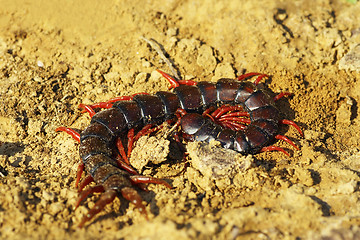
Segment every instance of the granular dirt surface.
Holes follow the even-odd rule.
[[[342,0],[297,1],[251,0],[157,1],[42,1],[0,0],[0,183],[0,239],[348,239],[360,239],[360,109],[360,3],[352,4]],[[275,93],[283,91],[292,92],[293,96],[278,101],[279,108],[287,118],[299,124],[306,136],[302,139],[293,127],[285,127],[280,131],[300,146],[299,152],[284,142],[276,142],[291,153],[289,157],[280,152],[270,152],[244,157],[218,149],[215,144],[208,146],[197,143],[188,144],[189,154],[186,160],[176,158],[174,144],[155,135],[155,140],[139,140],[131,162],[147,160],[140,167],[142,174],[166,179],[174,188],[168,189],[161,185],[150,185],[148,192],[139,190],[149,215],[148,220],[128,202],[117,198],[83,228],[79,229],[77,225],[99,197],[97,193],[86,199],[77,210],[72,209],[78,196],[74,184],[79,159],[78,144],[67,134],[54,132],[59,125],[83,130],[91,119],[79,109],[77,105],[105,101],[113,97],[143,92],[153,93],[168,89],[169,85],[155,70],[170,71],[166,64],[153,49],[143,40],[142,36],[160,43],[184,79],[215,81],[221,77],[233,78],[245,72],[263,72],[272,76],[263,83]],[[201,156],[204,152],[215,159],[207,157],[205,163]],[[159,159],[148,163],[147,159]]]

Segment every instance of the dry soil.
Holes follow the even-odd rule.
[[[82,0],[76,1],[0,0],[0,239],[348,239],[360,239],[360,108],[360,3],[352,4],[344,0],[262,1],[242,0],[165,1],[117,0],[110,1]],[[281,99],[278,104],[285,117],[298,123],[305,133],[304,139],[291,127],[284,127],[281,132],[301,146],[299,151],[281,141],[275,144],[290,151],[290,158],[279,152],[269,152],[243,158],[212,146],[195,143],[187,145],[189,155],[186,160],[177,159],[173,145],[169,146],[169,156],[161,163],[146,162],[139,167],[143,174],[166,179],[174,188],[168,189],[160,185],[149,185],[149,192],[139,191],[146,203],[149,221],[126,201],[117,199],[80,230],[76,226],[99,197],[97,193],[85,200],[77,210],[72,209],[77,197],[74,181],[79,160],[77,143],[67,134],[54,132],[61,125],[83,130],[89,123],[89,117],[78,109],[78,104],[104,101],[113,97],[143,92],[153,93],[168,89],[169,85],[155,70],[170,71],[166,64],[153,49],[143,40],[142,36],[160,43],[184,79],[215,81],[221,77],[234,77],[245,72],[263,72],[272,76],[263,83],[274,92],[288,91],[294,94],[290,97]],[[156,137],[139,141],[131,159],[133,163],[155,158],[168,147],[166,140]]]

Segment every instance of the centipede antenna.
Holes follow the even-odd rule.
[[[141,35],[141,39],[147,42],[159,55],[165,62],[167,64],[176,80],[180,80],[181,78],[179,74],[178,75],[179,71],[176,68],[173,62],[167,57],[166,57],[164,48],[157,42],[153,39],[150,39],[150,40],[142,36]]]

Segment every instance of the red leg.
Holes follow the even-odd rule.
[[[250,117],[250,114],[247,112],[231,112],[233,113],[228,113],[221,116],[220,119],[228,117]]]
[[[214,117],[209,114],[217,109],[214,108],[216,107],[210,106],[209,108],[205,110],[202,114],[202,116],[210,118],[214,123],[215,121]]]
[[[205,113],[203,113],[202,116],[210,118],[211,121],[214,122],[215,122],[215,121],[214,117],[209,114]]]
[[[226,118],[221,118],[219,119],[220,123],[222,121],[229,121],[240,122],[248,124],[252,123],[251,122],[251,120],[247,118],[231,117],[224,117]]]
[[[179,86],[180,86],[179,82],[166,73],[162,71],[157,69],[156,71],[158,71],[162,76],[168,80],[171,86],[170,88],[175,88]]]
[[[108,190],[103,194],[102,194],[100,198],[96,203],[94,207],[86,214],[79,225],[79,229],[80,228],[88,221],[94,217],[92,216],[94,216],[102,210],[103,210],[105,206],[113,201],[117,195],[117,194],[116,190],[110,189],[112,190]]]
[[[103,186],[102,185],[99,185],[92,187],[85,190],[80,193],[76,204],[75,207],[75,209],[78,208],[78,207],[83,200],[89,195],[96,192],[96,193],[99,192],[103,192],[104,190]]]
[[[161,184],[171,189],[173,187],[165,181],[164,180],[151,177],[139,175],[133,175],[131,176],[130,177],[131,181],[136,184],[144,183],[148,183]]]
[[[130,165],[127,155],[126,155],[124,147],[120,138],[117,138],[116,143],[116,145],[121,156],[125,162],[126,164]]]
[[[128,132],[127,139],[128,137],[127,153],[127,157],[129,158],[131,153],[134,141],[134,129],[130,129]]]
[[[187,114],[186,110],[180,108],[178,109],[177,110],[175,114],[177,115],[177,118],[181,118],[182,117],[186,114]]]
[[[197,85],[197,82],[196,81],[188,80],[180,80],[177,82],[181,85],[193,85],[191,86]]]
[[[92,108],[104,108],[106,109],[111,108],[114,102],[127,100],[131,100],[134,98],[131,96],[119,96],[121,97],[116,97],[109,100],[105,102],[101,102],[90,105],[88,105]]]
[[[260,152],[271,151],[280,151],[284,153],[285,155],[290,156],[288,152],[286,152],[283,148],[275,146],[266,146],[268,147],[263,147],[260,151]]]
[[[152,133],[157,131],[161,129],[166,125],[164,124],[169,124],[173,122],[173,120],[168,120],[163,123],[159,125],[154,127],[155,128],[150,128],[154,125],[150,124],[147,125],[135,135],[134,140],[135,141],[136,141],[142,136],[144,136]]]
[[[222,115],[227,112],[234,111],[243,111],[243,108],[240,106],[230,106],[224,105],[220,107],[211,114],[215,119],[217,119]]]
[[[134,142],[138,140],[141,136],[144,136],[151,133],[152,132],[151,130],[151,126],[152,128],[153,124],[149,124],[145,126],[135,135],[134,140]]]
[[[185,115],[187,114],[186,110],[180,108],[175,112],[176,118],[177,116],[177,120],[176,122],[172,128],[174,128],[174,129],[178,127],[181,123],[181,118]]]
[[[295,143],[290,140],[290,139],[285,136],[281,135],[276,135],[275,138],[279,140],[282,140],[288,143],[294,147],[295,149],[299,150],[299,149],[295,144]]]
[[[114,103],[118,101],[123,101],[132,100],[134,96],[139,95],[148,95],[150,94],[145,92],[141,92],[128,96],[123,96],[117,97],[110,99],[109,100],[105,102],[101,102],[90,105],[88,105],[92,108],[111,108],[113,104]]]
[[[242,124],[236,122],[240,122],[248,124],[251,122],[250,119],[244,118],[241,117],[249,117],[249,113],[245,112],[243,112],[243,108],[240,106],[235,106],[223,105],[217,109],[209,115],[210,111],[214,109],[207,109],[203,114],[203,116],[208,116],[212,121],[217,123],[226,128],[228,128],[233,130],[235,131],[242,130],[247,127],[246,126]],[[231,112],[231,111],[235,111],[236,112]]]
[[[238,123],[234,121],[221,121],[218,123],[221,123],[233,130],[236,131],[245,129],[246,127],[245,125]]]
[[[147,214],[145,208],[145,207],[142,203],[142,199],[140,195],[139,195],[135,189],[128,187],[124,187],[121,191],[123,197],[135,205],[135,206],[139,211],[141,213],[145,215],[146,219],[149,219],[147,218]]]
[[[278,101],[280,99],[285,96],[289,96],[293,95],[289,92],[282,92],[280,93],[273,98],[274,101]]]
[[[217,109],[213,106],[211,106],[203,112],[203,115],[211,114],[209,113],[212,112],[216,110]]]
[[[114,102],[121,101],[132,100],[134,96],[143,94],[148,95],[148,93],[142,92],[141,93],[137,93],[130,96],[122,96],[113,98],[105,102],[101,102],[90,105],[81,104],[80,103],[79,108],[84,108],[84,112],[88,112],[90,115],[91,118],[96,112],[93,110],[96,108],[103,108],[108,109],[112,107]]]
[[[224,108],[229,107],[225,105],[224,105],[222,106],[221,106],[215,110],[215,111],[211,113],[211,116],[216,119],[220,117],[218,116],[221,116],[222,113],[221,113]],[[227,111],[222,112],[224,113]]]
[[[251,72],[246,74],[241,75],[238,77],[236,78],[240,81],[241,81],[245,79],[250,77],[262,75],[264,75],[268,76],[265,74],[253,72]]]
[[[186,149],[182,143],[181,143],[179,135],[179,131],[176,132],[175,133],[174,131],[173,136],[178,146],[185,155],[186,153]]]
[[[124,162],[123,161],[121,156],[119,155],[116,156],[117,165],[121,168],[128,172],[128,173],[136,175],[138,174],[131,166]]]
[[[168,80],[170,84],[171,84],[170,89],[173,88],[175,88],[181,85],[197,85],[197,83],[196,81],[188,80],[177,80],[173,78],[169,75],[166,73],[162,71],[157,69],[156,71],[157,71],[164,77]]]
[[[255,86],[257,86],[261,80],[265,77],[269,77],[268,76],[267,74],[263,74],[259,76],[258,77],[254,82]]]
[[[245,79],[249,77],[258,76],[256,80],[254,82],[255,85],[258,85],[259,83],[262,79],[262,78],[267,77],[269,76],[266,74],[264,74],[252,72],[250,73],[244,74],[238,77],[237,79],[240,81]]]
[[[83,164],[82,160],[78,166],[77,171],[77,176],[75,184],[75,187],[78,188],[78,185],[81,178],[81,176],[84,170],[84,162]]]
[[[234,131],[236,131],[236,127],[231,123],[233,122],[220,122],[219,125],[224,126],[222,127],[228,128]]]
[[[80,182],[78,192],[79,190],[79,192],[83,190],[85,186],[86,187],[89,183],[93,182],[93,177],[90,175],[88,175]]]
[[[165,122],[164,123],[153,128],[150,128],[154,125],[153,124],[149,124],[145,126],[134,136],[134,129],[130,129],[128,133],[128,152],[127,157],[129,158],[133,149],[134,142],[136,142],[140,137],[151,133],[157,131],[162,128],[163,128],[165,123],[168,123],[172,121],[170,120],[169,120]]]
[[[289,120],[284,119],[279,121],[281,122],[279,123],[290,125],[296,128],[296,129],[300,134],[303,138],[304,137],[303,133],[298,125],[294,122]]]
[[[88,112],[91,118],[96,114],[95,110],[89,105],[79,104],[79,108],[83,108],[84,109],[83,112]]]
[[[60,127],[54,130],[57,131],[55,132],[61,131],[65,132],[72,136],[73,138],[74,139],[78,142],[80,142],[80,134],[73,129],[64,127]]]

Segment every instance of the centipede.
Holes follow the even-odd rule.
[[[55,130],[69,133],[79,144],[80,161],[75,184],[79,191],[79,197],[75,207],[78,207],[83,200],[93,193],[102,193],[99,199],[95,204],[81,220],[79,227],[83,226],[117,197],[122,197],[132,203],[147,218],[146,210],[138,190],[146,190],[147,183],[161,184],[168,188],[172,188],[170,184],[164,180],[138,174],[130,165],[129,160],[135,142],[142,136],[150,134],[160,129],[165,123],[172,124],[178,134],[172,136],[179,142],[179,134],[185,141],[202,141],[209,142],[213,140],[219,141],[222,147],[236,151],[244,155],[270,151],[278,151],[290,155],[284,148],[272,145],[277,140],[282,140],[299,150],[296,144],[287,137],[278,133],[282,125],[292,125],[303,137],[303,132],[295,122],[283,118],[281,112],[276,106],[276,102],[282,97],[292,95],[287,92],[282,92],[272,98],[266,88],[259,86],[260,80],[270,76],[253,72],[241,75],[235,79],[222,78],[215,82],[207,81],[177,80],[161,70],[156,70],[169,81],[172,91],[159,91],[154,94],[140,93],[129,96],[116,97],[105,102],[96,103],[91,105],[79,104],[82,109],[90,114],[91,120],[90,124],[80,133],[73,129],[65,127],[60,127]],[[256,77],[253,82],[247,80]],[[88,185],[95,181],[95,186]],[[86,175],[82,177],[84,171]]]

